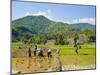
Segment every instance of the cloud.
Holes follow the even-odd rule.
[[[47,14],[47,13],[42,11],[38,11],[37,13],[31,15],[33,15],[37,16],[41,15],[46,16]]]
[[[24,16],[32,15],[35,16],[44,15],[45,17],[46,13],[46,12],[39,11],[35,13],[34,14],[29,12],[26,12]]]
[[[49,8],[48,10],[42,11],[40,10],[34,13],[26,12],[25,16],[31,15],[36,16],[42,15],[46,17],[51,20],[57,21],[57,18],[56,20],[52,18],[54,17],[50,16],[52,15],[52,12]],[[81,18],[79,19],[75,19],[71,21],[66,21],[60,20],[61,21],[65,23],[73,24],[74,23],[87,23],[95,25],[95,18]],[[58,21],[59,21],[59,20],[58,20]]]
[[[81,19],[77,19],[70,21],[65,21],[70,24],[77,23],[89,23],[95,25],[95,18],[79,18]]]
[[[26,12],[24,16],[27,16],[31,14],[30,12]]]
[[[32,15],[33,16],[37,16],[42,15],[52,20],[53,20],[51,16],[50,17],[51,13],[51,10],[49,9],[45,11],[40,11],[40,10],[35,13],[26,12],[24,16]]]
[[[80,19],[79,22],[88,23],[95,25],[95,18],[82,18],[84,19]]]

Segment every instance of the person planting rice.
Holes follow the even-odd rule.
[[[47,55],[49,59],[50,58],[52,57],[51,53],[51,49],[48,49]]]
[[[31,46],[28,50],[28,57],[31,57]]]
[[[78,50],[80,47],[79,42],[78,44],[79,36],[78,34],[75,34],[74,41],[74,45],[76,54],[78,54]]]
[[[82,47],[78,44],[80,43],[77,43],[75,47],[76,47],[76,51],[75,49],[76,54],[79,54],[78,50]]]
[[[34,50],[34,56],[36,56],[37,49],[37,45],[35,45]]]
[[[42,48],[41,47],[38,53],[39,58],[40,57],[44,57]]]
[[[75,47],[76,47],[75,51],[77,55],[78,54],[78,50],[79,48],[77,43]]]

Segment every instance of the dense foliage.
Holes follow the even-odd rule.
[[[12,21],[12,40],[13,42],[17,41],[21,41],[25,43],[28,43],[41,44],[41,43],[46,44],[47,41],[50,40],[54,40],[56,45],[61,44],[61,45],[73,43],[74,42],[75,34],[76,34],[76,32],[79,37],[79,41],[80,43],[91,42],[95,42],[96,38],[95,31],[95,25],[93,25],[86,23],[70,24],[65,23],[61,22],[56,22],[52,21],[45,17],[41,15],[42,16],[28,16],[21,18],[20,18],[16,20]]]

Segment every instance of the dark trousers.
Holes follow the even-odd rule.
[[[34,56],[36,56],[36,51],[34,51]]]
[[[41,52],[39,52],[38,56],[43,57],[44,57],[43,53]]]
[[[78,54],[78,49],[75,50],[76,54]]]
[[[49,59],[51,56],[51,52],[48,52],[47,54]]]
[[[31,52],[29,52],[29,57],[31,57]]]

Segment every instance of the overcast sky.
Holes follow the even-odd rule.
[[[95,13],[96,15],[95,9],[96,11],[95,6],[78,5],[76,5],[62,4],[58,4],[44,3],[28,2],[23,2],[13,1],[12,4],[12,20],[16,20],[15,19],[29,15],[34,15],[32,16],[37,15],[37,16],[39,15],[43,15],[52,20],[57,21],[68,23],[80,23],[78,22],[84,23],[88,23],[95,24]]]

